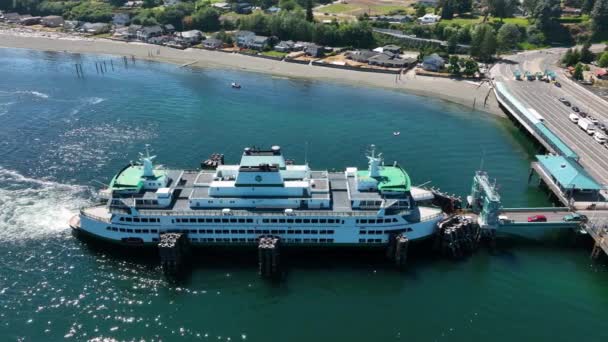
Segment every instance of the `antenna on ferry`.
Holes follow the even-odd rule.
[[[308,163],[307,159],[308,149],[308,141],[306,141],[305,144],[305,165],[309,164]]]

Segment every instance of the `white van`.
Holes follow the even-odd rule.
[[[577,124],[580,118],[577,114],[573,113],[572,112],[569,116],[570,121],[576,124],[576,122]]]
[[[601,144],[603,144],[605,143],[607,139],[605,135],[599,132],[595,132],[593,137],[594,137],[595,140]]]

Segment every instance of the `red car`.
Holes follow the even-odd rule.
[[[528,217],[528,222],[547,222],[547,220],[546,216],[542,215],[534,215],[536,216],[532,216]]]

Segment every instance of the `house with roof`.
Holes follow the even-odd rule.
[[[253,32],[249,31],[241,30],[234,33],[235,42],[237,46],[242,47],[243,47],[248,43],[254,39],[256,35]]]
[[[425,70],[429,71],[433,71],[435,72],[441,70],[444,66],[445,64],[445,60],[437,54],[435,53],[434,53],[430,55],[423,58],[422,67]]]
[[[55,27],[59,27],[63,26],[64,22],[64,20],[62,16],[53,15],[49,15],[42,18],[40,22],[42,26],[54,28]]]
[[[30,26],[31,25],[36,25],[40,24],[42,17],[38,16],[35,16],[25,15],[20,17],[19,23],[22,25]]]
[[[603,187],[596,181],[574,160],[563,156],[545,155],[536,155],[537,162],[536,169],[540,170],[539,175],[545,179],[549,180],[556,186],[569,198],[574,196],[595,199]]]
[[[167,24],[162,26],[163,29],[165,34],[173,34],[176,30],[173,24]]]
[[[345,57],[356,62],[363,63],[369,63],[369,59],[375,56],[379,53],[369,50],[362,49],[362,50],[349,51],[345,53]]]
[[[141,41],[147,42],[149,38],[156,37],[163,35],[163,30],[161,26],[157,25],[152,25],[154,26],[145,26],[138,30],[136,34],[136,38]]]
[[[21,18],[20,14],[15,12],[9,12],[3,14],[3,21],[9,23],[19,23],[19,22]]]
[[[229,11],[231,10],[231,6],[229,3],[225,2],[217,2],[212,4],[212,7],[214,7],[223,11]]]
[[[250,40],[244,44],[244,47],[251,49],[260,51],[265,49],[265,48],[269,46],[270,42],[270,38],[265,36],[261,36],[255,35],[252,40]]]
[[[63,25],[63,29],[69,31],[73,31],[79,29],[83,23],[79,21],[75,20],[65,20]]]
[[[382,47],[380,52],[390,52],[394,54],[400,54],[401,52],[401,47],[393,44],[389,44]]]
[[[204,40],[201,43],[203,47],[210,49],[217,49],[222,47],[224,42],[219,39],[215,38],[209,38]]]
[[[253,10],[253,6],[249,3],[245,2],[239,2],[233,5],[234,8],[234,11],[238,14],[251,14]]]
[[[310,44],[304,48],[304,50],[305,54],[309,56],[319,58],[317,57],[322,57],[324,54],[324,48],[321,46],[314,44]]]
[[[294,48],[295,43],[293,41],[289,40],[287,41],[281,41],[274,46],[274,50],[279,52],[283,52],[288,53],[286,52],[291,52]]]
[[[92,23],[86,22],[80,26],[79,30],[82,32],[95,35],[98,34],[109,33],[111,28],[109,24],[105,23]]]
[[[594,73],[595,77],[598,79],[604,80],[608,80],[608,71],[605,69],[603,69],[599,68],[601,69],[596,69]]]
[[[269,14],[276,14],[280,12],[281,10],[280,8],[276,6],[273,6],[266,9],[265,12]]]
[[[176,33],[177,36],[180,37],[180,40],[185,43],[189,45],[195,45],[200,43],[205,37],[204,37],[202,32],[198,30],[188,30],[190,31],[185,31]]]

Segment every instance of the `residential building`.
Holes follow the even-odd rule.
[[[63,16],[51,15],[50,16],[46,16],[42,18],[40,22],[43,26],[50,27],[59,27],[63,26],[64,22]]]
[[[239,14],[251,14],[253,9],[253,7],[250,3],[244,2],[240,3],[238,3],[234,5],[234,11]]]
[[[391,44],[384,46],[381,49],[383,50],[380,52],[390,52],[394,54],[400,54],[401,52],[401,47],[400,47],[396,45]]]
[[[373,51],[367,50],[356,50],[354,51],[350,51],[346,52],[345,57],[356,62],[363,63],[369,63],[369,59],[372,57],[377,55],[378,53]]]
[[[254,39],[256,35],[253,32],[249,31],[238,31],[234,34],[236,45],[239,46],[243,46]]]
[[[291,52],[294,48],[294,42],[290,40],[286,41],[281,41],[277,44],[274,46],[274,50],[281,52]]]
[[[195,45],[200,43],[205,37],[204,37],[202,32],[198,30],[192,30],[188,31],[185,31],[177,33],[176,35],[180,37],[183,42],[188,44],[191,45]]]
[[[143,1],[137,0],[139,1],[128,1],[122,6],[125,8],[135,8],[142,7],[143,5]]]
[[[3,14],[3,18],[4,22],[11,23],[19,23],[21,17],[18,13],[12,12],[8,12],[10,13],[5,13]]]
[[[85,33],[94,34],[99,34],[106,33],[110,32],[110,25],[106,23],[91,23],[87,22],[81,25],[80,27],[80,31]]]
[[[309,44],[309,45],[305,47],[304,51],[306,54],[307,55],[313,57],[322,57],[324,54],[324,48],[321,46],[314,44]]]
[[[63,29],[65,30],[72,31],[80,28],[82,24],[82,22],[75,20],[65,20],[63,25]]]
[[[223,46],[223,42],[219,39],[213,38],[209,38],[202,41],[202,46],[209,49],[217,49],[222,47]]]
[[[143,27],[137,31],[137,39],[145,42],[152,37],[162,36],[161,35],[163,34],[163,30],[159,25],[156,25],[152,26],[147,26]]]
[[[175,28],[174,25],[170,24],[167,24],[163,26],[163,31],[164,29],[165,34],[173,34],[175,32]]]
[[[265,12],[269,14],[275,14],[280,12],[281,10],[280,8],[276,6],[273,6],[266,9]]]
[[[423,69],[429,71],[438,71],[442,69],[444,67],[445,63],[444,59],[439,56],[438,54],[434,53],[430,55],[425,57],[424,57],[422,65]]]
[[[225,2],[216,2],[218,3],[213,3],[212,6],[218,9],[225,11],[229,11],[231,10],[231,6],[229,3]]]
[[[25,15],[20,17],[19,23],[22,25],[26,25],[27,26],[40,24],[42,18],[39,16],[33,16],[27,15],[27,18]]]

